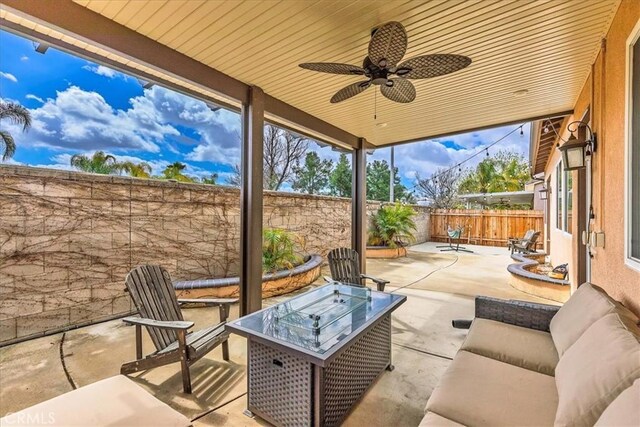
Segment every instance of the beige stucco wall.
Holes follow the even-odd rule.
[[[590,106],[591,124],[598,137],[598,149],[593,158],[593,203],[595,216],[591,230],[604,232],[606,237],[606,247],[593,249],[592,270],[592,281],[607,290],[612,295],[640,315],[640,272],[625,264],[624,247],[624,198],[625,134],[624,130],[625,114],[625,99],[626,41],[640,17],[640,0],[623,0],[613,20],[606,38],[606,49],[598,55],[590,75],[575,103],[574,114],[567,122],[580,119]],[[577,235],[572,239],[567,239],[554,230],[555,201],[552,201],[550,254],[554,260],[568,257],[568,248],[572,248],[571,264],[575,265],[577,257]],[[560,154],[555,150],[546,167],[545,175],[553,173]],[[577,224],[577,197],[574,201],[574,231]],[[578,194],[576,175],[574,171],[574,194]],[[565,132],[562,136],[565,140],[569,134]]]
[[[0,343],[65,327],[98,321],[129,312],[131,308],[130,298],[124,291],[124,280],[128,271],[137,264],[150,263],[164,265],[176,281],[232,276],[237,274],[239,264],[240,214],[239,189],[230,187],[177,183],[13,166],[0,166]],[[331,248],[351,245],[351,199],[266,191],[264,199],[264,223],[266,227],[284,228],[295,233],[304,252],[325,255]],[[429,240],[429,209],[416,205],[417,242]],[[380,203],[368,203],[369,214],[379,208]]]

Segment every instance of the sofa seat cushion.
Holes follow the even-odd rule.
[[[559,400],[557,415],[555,422],[557,426],[593,426],[611,402],[640,377],[640,329],[628,319],[612,312],[594,323],[562,356],[556,368],[556,382]]]
[[[636,379],[632,386],[628,388],[624,391],[608,406],[595,424],[596,427],[613,427],[640,426],[640,396],[640,379]]]
[[[46,426],[84,427],[88,426],[97,427],[103,426],[116,427],[123,426],[185,427],[191,425],[190,420],[153,396],[141,387],[121,374],[82,387],[0,419],[0,425],[5,426]]]
[[[550,333],[517,326],[487,319],[476,318],[473,322],[466,339],[460,349],[484,356],[527,369],[553,376],[559,358]]]
[[[463,425],[456,422],[448,419],[432,412],[427,412],[421,421],[418,427],[464,427]]]
[[[552,319],[550,323],[550,331],[559,356],[563,355],[593,323],[610,313],[617,313],[637,323],[639,319],[630,311],[606,294],[606,292],[597,286],[589,283],[584,283],[577,290],[559,310]]]
[[[557,394],[554,378],[550,376],[509,364],[490,358],[465,351],[459,351],[436,387],[427,404],[427,410],[455,422],[470,426],[553,426],[557,405]]]

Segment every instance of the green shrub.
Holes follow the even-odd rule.
[[[296,254],[295,247],[295,240],[292,234],[282,229],[266,228],[263,232],[262,259],[262,264],[263,272],[275,272],[281,270],[290,269],[302,262],[302,258]]]
[[[412,207],[396,203],[396,204],[383,206],[371,217],[368,241],[368,245],[375,246],[384,246],[394,248],[416,240],[412,232],[416,230],[416,225],[413,219],[416,213]]]

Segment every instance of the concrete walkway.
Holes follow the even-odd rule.
[[[441,253],[432,242],[412,247],[408,257],[396,260],[368,260],[368,273],[391,280],[388,291],[407,295],[407,302],[396,311],[393,317],[393,355],[395,371],[384,373],[346,420],[345,426],[417,426],[422,416],[424,406],[434,387],[464,339],[467,332],[451,328],[451,319],[470,319],[473,315],[473,297],[477,294],[542,301],[511,288],[507,283],[506,265],[511,261],[505,248],[474,247],[475,254]],[[112,321],[33,340],[0,349],[0,415],[16,411],[71,390],[75,386],[81,386],[118,374],[120,365],[134,357],[134,328],[125,326],[119,321]],[[248,418],[241,413],[246,406],[246,340],[234,335],[230,340],[231,363],[223,362],[219,348],[192,366],[193,395],[182,394],[180,369],[177,364],[158,368],[130,377],[154,395],[194,421],[195,427],[229,425],[238,426],[267,425],[260,420]],[[195,308],[184,310],[185,317],[196,322],[196,329],[218,321],[218,309]],[[144,349],[151,351],[153,345],[145,335]],[[273,304],[289,296],[265,300],[265,304]],[[238,318],[237,306],[232,308],[231,319]]]

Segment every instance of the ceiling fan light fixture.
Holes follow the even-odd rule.
[[[393,80],[390,80],[390,79],[386,81],[385,84],[388,87],[393,87],[394,85],[394,84]]]

